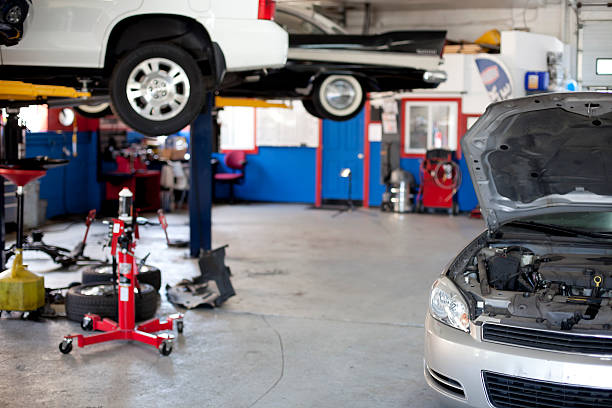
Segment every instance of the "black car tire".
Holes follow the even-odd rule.
[[[85,284],[73,287],[68,290],[65,301],[66,315],[69,320],[81,322],[84,315],[88,313],[97,315],[103,318],[109,318],[116,321],[118,316],[118,305],[117,294],[108,288],[107,293],[103,295],[98,293],[96,295],[83,293],[84,290],[91,289],[100,286],[113,286],[108,284]],[[136,321],[148,320],[154,316],[157,310],[159,299],[159,295],[151,285],[145,284],[141,284],[139,293],[135,294],[135,313]]]
[[[99,119],[113,114],[112,110],[109,103],[102,103],[98,105],[83,105],[75,106],[73,109],[80,115],[87,118]]]
[[[328,118],[324,116],[321,112],[317,110],[312,100],[310,99],[304,99],[303,98],[302,103],[306,111],[313,116],[314,116],[321,119],[328,119]]]
[[[102,264],[100,265],[93,265],[86,268],[82,271],[82,284],[91,283],[112,283],[113,281],[112,265],[108,264]],[[139,270],[137,277],[140,284],[146,283],[152,285],[156,291],[159,291],[161,284],[161,271],[156,267],[148,265],[143,265]]]
[[[329,75],[317,81],[315,84],[312,96],[312,102],[316,111],[321,113],[324,118],[330,119],[336,121],[345,121],[354,117],[360,113],[365,103],[366,97],[366,93],[361,83],[355,77],[348,75]],[[325,95],[329,87],[340,84],[355,93],[347,106],[343,107],[333,106]]]
[[[110,84],[110,94],[113,111],[129,126],[135,130],[150,136],[165,135],[176,133],[191,123],[202,110],[205,100],[206,93],[201,72],[195,60],[183,49],[175,45],[167,43],[152,43],[140,47],[130,52],[118,61],[112,73]],[[143,86],[139,89],[134,88],[134,95],[130,100],[127,89],[130,78]],[[149,96],[151,102],[159,104],[158,113],[149,108],[149,102],[143,96]],[[172,84],[168,82],[184,75],[182,86]],[[180,68],[172,79],[170,74],[176,67]],[[181,105],[180,109],[172,107],[169,101]],[[145,75],[142,63],[150,72]],[[143,111],[137,111],[134,105]],[[158,100],[153,99],[157,94]],[[156,69],[153,63],[158,64]],[[187,94],[186,84],[189,88]]]

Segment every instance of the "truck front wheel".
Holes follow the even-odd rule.
[[[167,43],[152,43],[140,47],[130,52],[118,61],[111,76],[110,93],[113,110],[127,125],[138,131],[147,135],[166,135],[175,133],[191,123],[201,111],[205,100],[205,92],[201,72],[195,60],[183,49],[175,45]]]

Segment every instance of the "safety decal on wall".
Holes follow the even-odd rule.
[[[489,96],[492,101],[495,102],[510,98],[512,94],[512,86],[508,70],[503,66],[501,62],[489,57],[483,56],[475,59],[481,78]]]

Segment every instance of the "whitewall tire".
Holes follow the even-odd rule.
[[[315,108],[319,112],[326,118],[338,121],[344,121],[352,118],[360,112],[365,102],[366,95],[361,84],[355,77],[348,75],[330,75],[315,84],[312,101]]]

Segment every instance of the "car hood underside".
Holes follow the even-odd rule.
[[[547,94],[500,102],[489,106],[485,113],[467,133],[461,143],[481,207],[482,213],[490,230],[497,230],[500,225],[515,219],[542,214],[577,211],[598,211],[609,209],[612,204],[612,95],[600,93],[574,93],[570,94]]]

